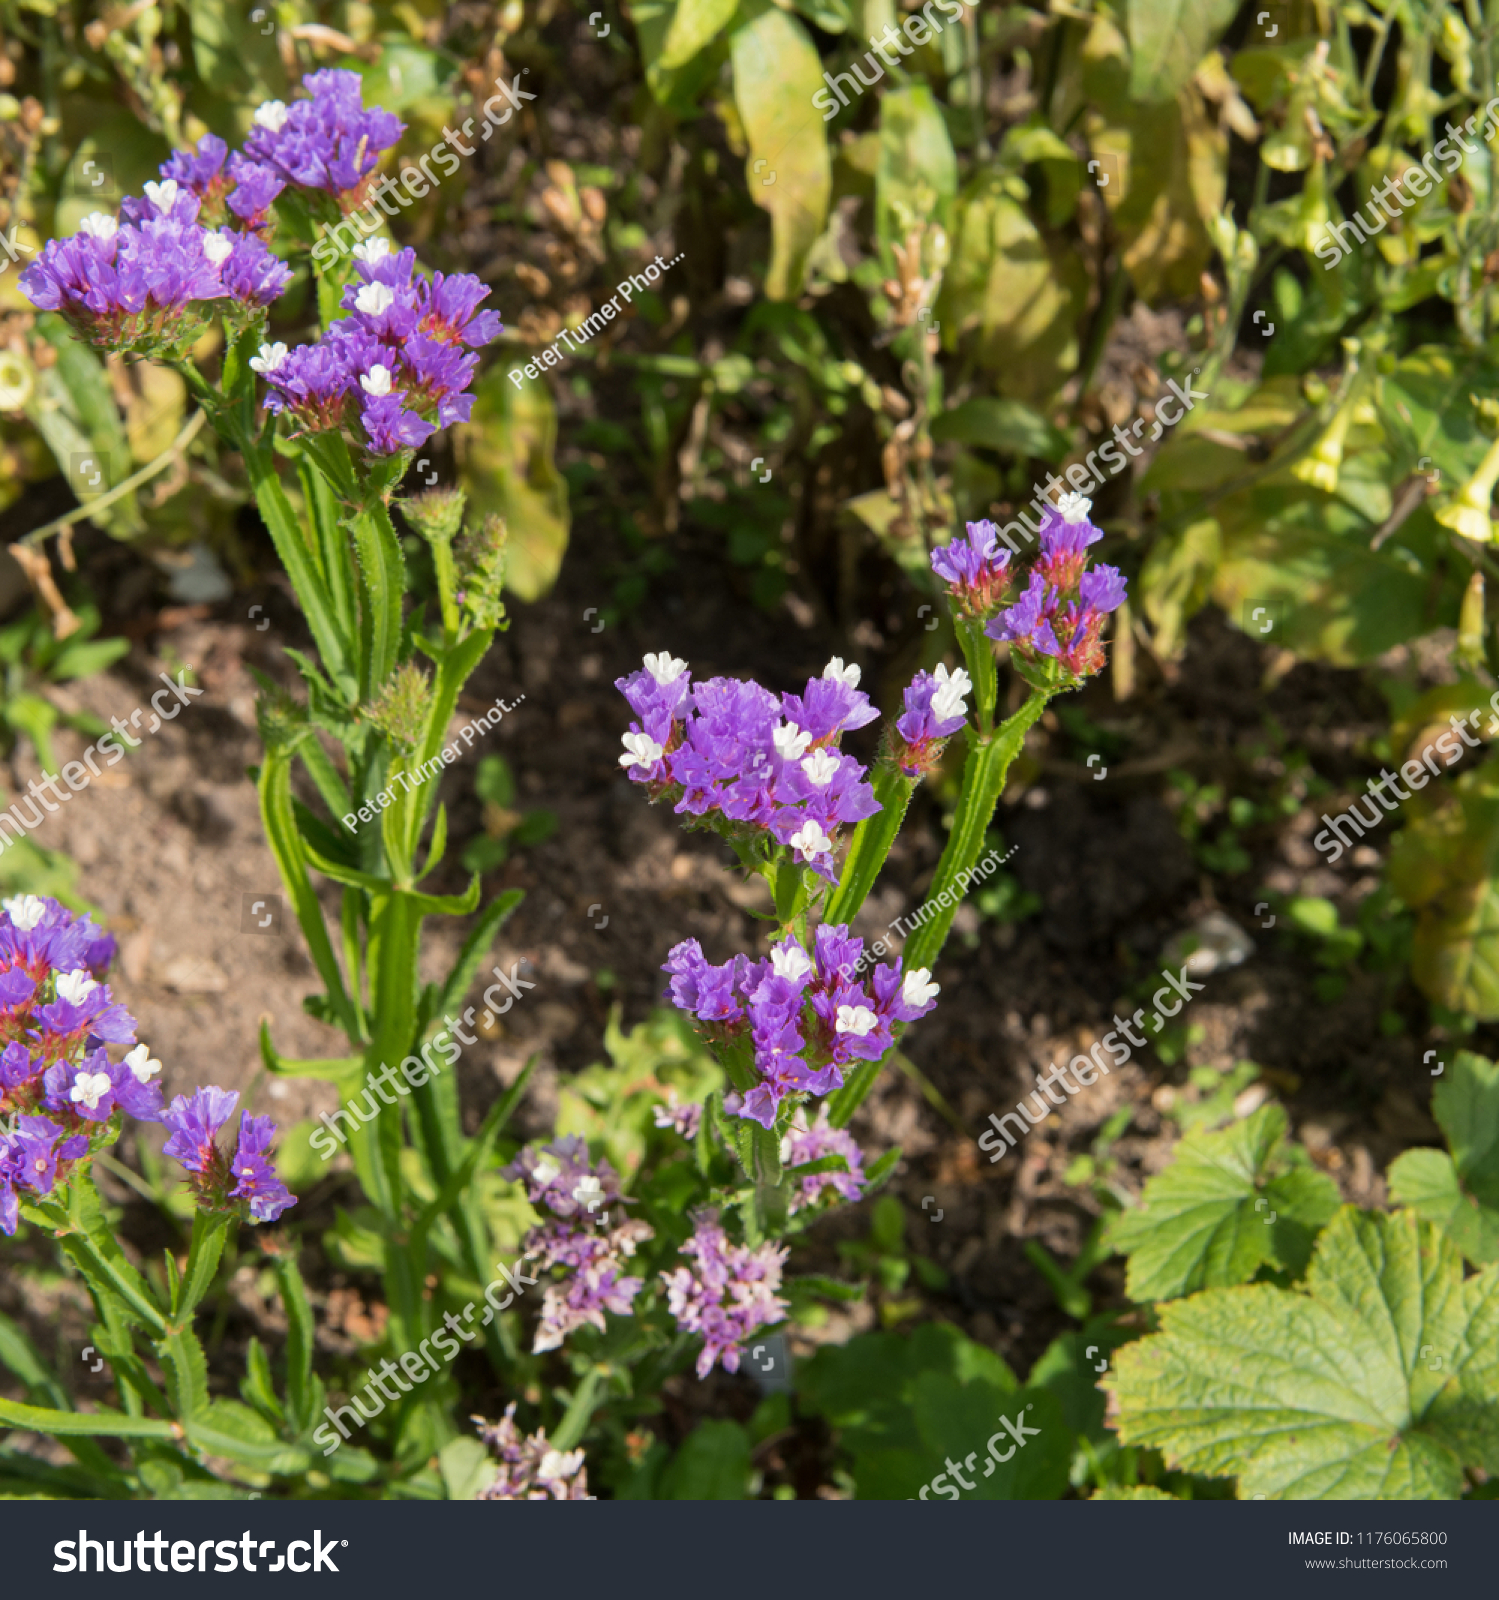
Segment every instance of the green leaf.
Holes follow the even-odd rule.
[[[70,1412],[37,1407],[0,1399],[0,1424],[13,1429],[32,1431],[53,1436],[92,1435],[107,1437],[173,1439],[180,1437],[179,1430],[170,1422],[151,1418],[126,1416],[112,1411]]]
[[[1283,1251],[1288,1244],[1303,1263],[1307,1238],[1276,1237],[1299,1222],[1303,1230],[1324,1224],[1338,1208],[1337,1187],[1322,1174],[1293,1174],[1277,1179],[1285,1157],[1286,1115],[1280,1105],[1268,1104],[1223,1131],[1190,1133],[1177,1145],[1171,1166],[1145,1184],[1141,1205],[1116,1217],[1109,1230],[1108,1244],[1129,1256],[1127,1292],[1136,1301],[1165,1300],[1203,1288],[1224,1287],[1247,1281],[1265,1264],[1289,1266]]]
[[[497,1464],[479,1439],[460,1436],[449,1441],[438,1453],[439,1466],[449,1499],[456,1501],[471,1501],[497,1476]]]
[[[211,1455],[219,1456],[256,1470],[286,1475],[305,1472],[311,1464],[311,1455],[305,1448],[285,1443],[263,1417],[241,1402],[230,1399],[216,1399],[195,1419],[186,1425],[189,1442]]]
[[[1148,103],[1172,100],[1191,79],[1200,62],[1232,20],[1237,9],[1235,0],[1132,0],[1128,7],[1128,28],[1130,47],[1130,96]]]
[[[1319,1499],[1455,1499],[1465,1491],[1464,1468],[1494,1472],[1499,1465],[1499,1267],[1464,1281],[1455,1243],[1411,1213],[1365,1215],[1345,1206],[1318,1240],[1304,1293],[1266,1285],[1214,1290],[1160,1307],[1161,1332],[1122,1348],[1107,1387],[1114,1389],[1120,1442],[1160,1449],[1170,1465],[1211,1476],[1238,1476],[1240,1497]]]
[[[279,1253],[271,1259],[288,1325],[286,1355],[287,1410],[293,1427],[299,1432],[307,1430],[316,1414],[317,1404],[314,1399],[315,1381],[312,1376],[312,1363],[315,1344],[315,1324],[295,1256],[289,1253]]]
[[[733,34],[731,43],[735,101],[749,147],[744,177],[754,203],[771,214],[772,250],[764,291],[771,300],[792,300],[800,290],[809,253],[825,228],[831,194],[831,164],[821,113],[812,106],[812,97],[823,87],[821,59],[800,21],[763,0],[745,0],[745,13],[754,12]]]
[[[751,1450],[749,1437],[741,1426],[735,1422],[710,1420],[701,1423],[688,1436],[662,1474],[657,1498],[676,1500],[742,1500],[747,1498]]]
[[[1499,1019],[1499,761],[1491,756],[1482,767],[1455,780],[1448,793],[1437,797],[1429,790],[1417,795],[1405,806],[1410,821],[1395,840],[1389,864],[1389,882],[1406,905],[1418,912],[1412,951],[1412,977],[1425,993],[1442,1004],[1485,1020]]]
[[[1441,473],[1444,483],[1454,488],[1475,472],[1492,439],[1479,426],[1479,411],[1469,396],[1499,393],[1499,363],[1483,349],[1467,351],[1456,345],[1420,347],[1401,359],[1383,379],[1375,394],[1387,436],[1395,448],[1397,478],[1415,471],[1423,458]]]
[[[467,489],[471,514],[476,518],[493,513],[504,518],[507,530],[506,587],[527,603],[548,592],[556,579],[568,543],[570,520],[567,485],[555,464],[557,422],[549,388],[544,381],[523,378],[519,389],[510,381],[505,367],[495,365],[477,383],[472,419],[450,430],[463,488]]]
[[[1433,1115],[1446,1134],[1451,1154],[1433,1150],[1407,1150],[1389,1167],[1388,1178],[1391,1195],[1399,1204],[1413,1207],[1423,1218],[1443,1226],[1471,1262],[1480,1266],[1499,1261],[1499,1065],[1466,1051],[1460,1052],[1433,1092]]]
[[[664,72],[674,72],[683,67],[727,27],[738,6],[738,0],[678,0],[657,63],[658,69]]]
[[[1011,456],[1057,462],[1065,457],[1071,446],[1069,435],[1053,425],[1033,407],[1020,400],[983,397],[970,400],[940,414],[932,424],[931,435],[935,442],[955,442],[986,447]]]
[[[909,231],[917,223],[928,220],[948,229],[958,185],[956,158],[942,112],[928,85],[919,83],[911,87],[887,92],[881,101],[879,154],[876,168],[876,228],[883,266],[891,272],[897,267],[892,247],[906,244]]]

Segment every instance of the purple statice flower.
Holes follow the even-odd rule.
[[[586,1140],[576,1134],[557,1138],[539,1152],[525,1149],[501,1171],[501,1176],[523,1184],[532,1206],[543,1206],[562,1219],[600,1214],[621,1197],[619,1177],[606,1158],[595,1164],[590,1161]]]
[[[368,449],[372,454],[385,455],[415,448],[425,442],[435,430],[435,425],[404,405],[400,396],[390,393],[366,398],[359,418]]]
[[[1027,587],[1015,603],[988,623],[984,631],[991,638],[1018,648],[1029,657],[1040,655],[1057,656],[1060,650],[1050,621],[1055,614],[1057,602],[1039,571],[1033,570]]]
[[[1082,677],[1101,671],[1106,659],[1099,638],[1105,616],[1118,609],[1126,597],[1126,582],[1116,568],[1102,565],[1084,573],[1080,579],[1078,601],[1068,603],[1053,621],[1059,645],[1057,654],[1063,666],[1075,676]]]
[[[584,1452],[580,1449],[565,1452],[554,1449],[548,1442],[545,1430],[523,1437],[513,1420],[517,1402],[511,1401],[499,1423],[493,1424],[478,1416],[471,1417],[482,1439],[498,1458],[498,1474],[491,1483],[474,1496],[479,1500],[589,1500]]]
[[[295,1203],[295,1199],[275,1171],[267,1152],[277,1129],[272,1118],[243,1112],[241,1116],[238,1145],[229,1163],[230,1175],[237,1180],[228,1197],[247,1201],[252,1218],[258,1222],[272,1222]]]
[[[288,411],[303,430],[322,431],[339,428],[345,420],[348,396],[357,384],[345,358],[332,346],[322,341],[288,350],[284,344],[265,344],[250,364],[266,380],[269,390],[265,401],[268,411]]]
[[[83,968],[57,974],[54,1000],[35,1009],[32,1020],[57,1039],[49,1042],[55,1052],[60,1041],[81,1039],[86,1035],[110,1042],[131,1044],[135,1042],[135,1021],[122,1005],[113,1002],[108,987],[96,981]]]
[[[367,183],[384,152],[395,145],[405,127],[397,117],[381,109],[363,107],[361,78],[356,72],[327,69],[304,76],[302,85],[310,97],[287,105],[275,100],[263,103],[254,114],[254,125],[243,146],[246,157],[279,173],[287,182],[335,195],[346,213],[365,203]]]
[[[755,1249],[729,1243],[714,1211],[708,1210],[697,1215],[694,1233],[679,1249],[695,1263],[660,1275],[667,1289],[669,1309],[681,1331],[703,1335],[704,1346],[696,1365],[698,1378],[705,1378],[718,1361],[728,1373],[737,1372],[743,1345],[758,1329],[783,1320],[788,1304],[776,1295],[787,1251],[769,1242]]]
[[[18,1188],[45,1197],[54,1186],[58,1157],[65,1157],[64,1151],[53,1149],[63,1132],[48,1119],[37,1116],[19,1116],[10,1132],[0,1127],[0,1232],[14,1236],[19,1220]]]
[[[840,828],[874,814],[879,808],[863,767],[835,747],[844,730],[864,725],[878,714],[857,687],[858,670],[837,659],[799,695],[775,696],[754,682],[719,677],[693,683],[684,663],[665,653],[646,657],[646,668],[615,682],[635,713],[619,761],[633,780],[651,786],[652,798],[672,797],[677,811],[694,817],[719,816],[745,840],[774,841],[831,881],[837,881],[833,855]]]
[[[268,249],[255,233],[230,233],[225,230],[214,236],[227,242],[231,247],[221,266],[221,278],[225,288],[232,297],[241,303],[257,309],[267,307],[284,293],[293,276],[291,269]]]
[[[864,1156],[858,1145],[845,1129],[832,1128],[825,1104],[820,1110],[817,1122],[809,1128],[804,1109],[795,1112],[790,1128],[781,1143],[781,1160],[786,1168],[805,1165],[828,1156],[843,1156],[848,1170],[844,1172],[829,1171],[801,1178],[790,1199],[789,1210],[792,1215],[819,1203],[825,1188],[832,1188],[838,1197],[852,1204],[861,1198],[864,1186]]]
[[[673,947],[663,968],[670,976],[670,993],[673,1004],[703,1021],[730,1024],[740,1021],[745,1014],[744,1007],[735,995],[750,967],[749,959],[741,955],[720,966],[707,963],[698,939],[690,938]]]
[[[1087,560],[1086,550],[1104,536],[1089,520],[1091,501],[1079,494],[1067,492],[1061,495],[1054,510],[1049,508],[1042,516],[1040,531],[1040,555],[1032,571],[1040,574],[1056,593],[1064,596],[1075,589]]]
[[[630,733],[624,737],[625,752],[619,758],[620,765],[629,769],[633,782],[658,782],[667,780],[665,757],[678,743],[678,724],[690,709],[691,676],[685,661],[673,658],[668,651],[645,654],[643,667],[627,677],[615,680],[615,687],[624,695],[638,719],[630,724]]]
[[[170,178],[147,185],[147,197],[128,200],[121,207],[124,222],[96,213],[85,219],[74,237],[48,242],[40,258],[25,269],[19,284],[37,307],[58,311],[94,347],[126,353],[164,353],[182,348],[201,331],[205,317],[188,309],[194,304],[224,298],[226,291],[220,277],[220,248],[196,220],[199,201]]]
[[[199,141],[194,152],[176,151],[159,168],[160,178],[171,180],[197,198],[204,211],[209,211],[221,203],[232,182],[225,168],[230,154],[225,141],[213,133],[206,133]]]
[[[983,520],[966,524],[966,537],[960,537],[930,552],[932,570],[947,583],[956,608],[962,613],[980,618],[990,616],[1001,602],[1012,580],[1010,550],[1000,547],[998,530],[992,521]]]
[[[783,1101],[791,1094],[823,1095],[843,1085],[842,1068],[855,1059],[879,1060],[893,1044],[895,1026],[913,1021],[931,1010],[937,990],[924,968],[902,977],[894,967],[875,965],[872,992],[857,980],[866,965],[862,941],[841,925],[823,925],[816,930],[813,957],[790,935],[772,948],[769,959],[753,962],[741,955],[717,967],[707,963],[695,938],[674,947],[664,968],[671,976],[670,995],[674,1004],[709,1026],[703,1033],[712,1044],[748,1037],[759,1081],[736,1099],[731,1112],[773,1128]]]
[[[420,331],[442,341],[477,349],[495,339],[503,329],[499,314],[492,310],[477,312],[477,306],[492,291],[471,274],[444,274],[436,271],[429,280],[419,282],[417,287],[422,316]]]
[[[654,1237],[654,1230],[646,1223],[630,1219],[608,1230],[586,1227],[579,1219],[550,1220],[529,1232],[523,1244],[523,1258],[537,1261],[542,1269],[562,1267],[571,1273],[563,1282],[548,1285],[543,1294],[542,1310],[533,1346],[535,1354],[559,1348],[573,1331],[588,1324],[603,1332],[606,1327],[605,1312],[632,1315],[634,1299],[643,1286],[643,1278],[624,1274],[623,1262],[634,1255],[638,1245]]]
[[[654,1126],[663,1129],[671,1129],[684,1139],[690,1142],[697,1138],[701,1123],[703,1107],[696,1103],[681,1104],[676,1090],[669,1087],[667,1103],[656,1106],[653,1111]]]
[[[117,1108],[143,1121],[162,1121],[162,1100],[160,1086],[151,1081],[152,1073],[141,1064],[145,1047],[139,1047],[119,1063],[111,1063],[102,1047],[75,1061],[57,1061],[47,1069],[43,1077],[45,1092],[43,1104],[51,1111],[70,1112],[87,1122],[102,1123],[109,1120]],[[159,1072],[160,1062],[149,1064]]]
[[[0,1099],[8,1092],[28,1085],[41,1075],[43,1068],[42,1058],[31,1055],[23,1044],[16,1040],[6,1044],[0,1054]]]
[[[274,167],[248,159],[237,151],[229,159],[229,175],[234,188],[227,198],[227,208],[246,228],[257,231],[265,227],[269,219],[270,208],[285,186],[285,181]]]
[[[221,1158],[215,1142],[216,1135],[228,1120],[238,1101],[238,1093],[210,1086],[197,1090],[191,1097],[177,1095],[160,1119],[172,1133],[164,1147],[164,1153],[178,1161],[191,1172],[205,1176],[210,1175]]]
[[[966,698],[973,685],[964,667],[951,671],[939,664],[934,673],[920,671],[903,693],[905,710],[895,723],[891,755],[906,776],[924,776],[935,768],[947,739],[966,724]]]
[[[833,657],[820,677],[809,681],[803,695],[782,695],[783,714],[789,723],[811,735],[811,746],[822,746],[844,731],[856,729],[876,719],[878,712],[858,686],[862,670],[855,664],[845,665],[841,658]]]
[[[443,427],[469,419],[475,397],[467,391],[478,366],[478,355],[419,333],[412,336],[403,347],[404,376],[411,399],[436,408],[437,424]]]

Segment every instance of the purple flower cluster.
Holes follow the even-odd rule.
[[[274,100],[263,103],[254,114],[254,125],[244,144],[247,158],[299,187],[324,191],[336,197],[345,214],[364,204],[366,183],[384,152],[396,144],[405,127],[391,112],[363,106],[361,77],[353,71],[326,69],[304,76],[303,86],[310,98],[287,104]]]
[[[680,1104],[676,1090],[668,1088],[668,1102],[655,1107],[653,1113],[654,1125],[659,1128],[673,1130],[681,1137],[690,1142],[697,1138],[701,1122],[703,1107],[696,1103]]]
[[[903,773],[913,777],[924,776],[935,768],[948,738],[966,723],[966,698],[973,685],[968,674],[961,666],[950,673],[944,665],[939,665],[933,674],[921,670],[903,692],[904,712],[895,722],[895,736],[891,741],[892,757]]]
[[[1101,670],[1106,659],[1099,639],[1105,617],[1119,607],[1126,599],[1126,584],[1118,569],[1104,564],[1087,570],[1087,549],[1102,538],[1102,532],[1088,520],[1092,503],[1078,494],[1062,494],[1056,508],[1043,514],[1040,532],[1041,554],[1032,568],[1028,586],[1012,606],[995,617],[984,629],[992,639],[1010,644],[1024,659],[1035,663],[1042,657],[1055,658],[1072,677],[1080,678]]]
[[[705,1378],[720,1359],[726,1372],[737,1372],[744,1342],[762,1327],[781,1321],[788,1304],[776,1295],[788,1250],[767,1243],[755,1249],[730,1244],[712,1209],[697,1215],[694,1234],[681,1246],[680,1253],[692,1259],[695,1265],[660,1273],[667,1290],[669,1310],[682,1331],[703,1335],[704,1345],[695,1367],[699,1378]]]
[[[838,830],[880,810],[862,765],[836,748],[843,732],[870,723],[878,714],[858,685],[860,670],[835,657],[800,695],[776,695],[753,682],[718,677],[693,684],[685,663],[664,653],[646,656],[643,669],[615,682],[636,714],[619,760],[633,781],[648,785],[653,798],[673,798],[677,813],[721,818],[747,838],[769,835],[829,881],[837,881],[833,855]]]
[[[638,1245],[654,1237],[654,1230],[646,1223],[629,1220],[608,1227],[608,1207],[621,1199],[618,1176],[607,1160],[590,1163],[585,1140],[576,1135],[559,1138],[539,1152],[526,1150],[501,1171],[502,1176],[523,1183],[531,1204],[546,1207],[553,1215],[529,1231],[522,1245],[523,1259],[538,1261],[543,1269],[565,1268],[571,1276],[546,1288],[533,1349],[537,1353],[559,1348],[570,1333],[586,1324],[605,1330],[605,1312],[630,1315],[644,1279],[623,1273],[623,1263],[634,1254]]]
[[[770,959],[754,962],[742,954],[717,967],[708,963],[696,938],[675,945],[663,969],[671,975],[670,994],[676,1006],[711,1027],[706,1032],[714,1042],[748,1038],[760,1081],[746,1094],[725,1099],[726,1108],[772,1129],[782,1101],[790,1094],[825,1094],[843,1086],[842,1068],[854,1060],[879,1060],[894,1043],[893,1024],[916,1020],[934,1009],[937,990],[923,970],[902,975],[895,966],[880,964],[872,972],[872,992],[851,976],[860,961],[864,943],[841,925],[822,925],[814,935],[815,960],[792,935],[771,949]]]
[[[271,1167],[265,1152],[275,1128],[270,1118],[243,1116],[237,1154],[226,1165],[212,1149],[213,1134],[231,1112],[238,1096],[211,1087],[163,1108],[159,1062],[136,1040],[134,1020],[102,981],[115,953],[115,940],[85,916],[75,916],[54,900],[22,894],[4,901],[0,917],[0,1117],[10,1117],[8,1129],[0,1122],[0,1232],[14,1234],[19,1218],[18,1191],[47,1196],[59,1178],[59,1166],[88,1156],[101,1132],[100,1148],[114,1141],[117,1114],[165,1123],[173,1134],[165,1150],[199,1176],[199,1191],[217,1205],[227,1198],[246,1202],[255,1221],[271,1220],[294,1201]],[[131,1046],[119,1061],[110,1060],[108,1045]]]
[[[933,571],[947,583],[955,607],[960,613],[977,617],[989,617],[1001,602],[1012,580],[1011,553],[1008,548],[1001,548],[997,528],[990,520],[966,523],[966,535],[932,551],[930,560]]]
[[[408,248],[392,255],[388,241],[376,238],[354,248],[358,281],[345,287],[341,304],[351,314],[334,322],[320,341],[289,351],[284,344],[265,344],[251,364],[269,383],[268,409],[289,412],[303,428],[318,432],[358,421],[366,447],[374,454],[388,454],[422,445],[437,428],[469,419],[474,397],[467,390],[478,366],[476,351],[500,332],[498,313],[477,309],[491,291],[472,275],[434,275],[430,280],[415,278],[416,253]]]
[[[803,1177],[792,1193],[788,1211],[793,1214],[816,1205],[820,1200],[826,1187],[832,1188],[841,1200],[854,1203],[862,1197],[864,1186],[863,1152],[846,1129],[832,1127],[825,1104],[820,1110],[817,1122],[809,1127],[803,1110],[797,1110],[781,1146],[782,1164],[788,1168],[807,1164],[829,1156],[843,1156],[848,1168],[846,1172],[830,1171]]]
[[[471,1417],[481,1438],[500,1460],[497,1477],[474,1497],[479,1500],[589,1500],[584,1451],[558,1451],[549,1444],[545,1430],[523,1437],[513,1420],[517,1402],[511,1401],[501,1421],[493,1425],[480,1416]]]
[[[198,1193],[212,1205],[222,1205],[225,1199],[245,1202],[255,1222],[274,1221],[296,1201],[270,1164],[268,1149],[276,1129],[272,1118],[242,1112],[236,1150],[228,1158],[216,1142],[217,1134],[228,1120],[238,1101],[238,1094],[211,1086],[196,1091],[191,1097],[178,1095],[159,1118],[171,1133],[163,1152],[179,1161],[192,1174]]]
[[[24,270],[19,285],[36,307],[59,312],[81,336],[100,349],[136,354],[181,355],[206,324],[206,303],[227,299],[246,312],[258,312],[283,293],[292,275],[255,232],[205,228],[199,223],[200,199],[169,174],[122,203],[120,219],[93,212],[70,238],[49,241],[39,258]],[[163,165],[165,175],[184,157]]]
[[[198,199],[204,215],[212,225],[227,220],[225,212],[235,217],[246,229],[260,230],[268,224],[270,206],[285,187],[285,181],[275,169],[252,160],[239,152],[229,153],[225,141],[212,134],[204,134],[194,153],[176,152],[159,168],[162,178],[171,179]]]

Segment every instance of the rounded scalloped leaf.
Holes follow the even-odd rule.
[[[1411,1213],[1367,1215],[1345,1206],[1319,1237],[1304,1292],[1263,1285],[1209,1291],[1160,1307],[1161,1332],[1122,1348],[1110,1380],[1112,1415],[1121,1443],[1159,1448],[1170,1465],[1211,1476],[1237,1476],[1242,1498],[1453,1499],[1465,1492],[1464,1468],[1499,1471],[1499,1267],[1464,1281],[1461,1257],[1453,1241]]]

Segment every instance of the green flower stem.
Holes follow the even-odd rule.
[[[975,690],[975,704],[980,734],[986,736],[992,733],[994,713],[997,701],[997,671],[993,644],[984,632],[984,620],[967,616],[957,616],[956,631]]]
[[[851,922],[870,892],[887,857],[906,813],[918,779],[907,777],[891,762],[881,761],[875,766],[871,785],[882,810],[858,823],[845,859],[840,882],[827,901],[822,920],[829,924],[846,924]]]
[[[1026,734],[1043,713],[1050,697],[1048,690],[1034,690],[1021,708],[988,738],[969,732],[970,747],[963,774],[960,798],[947,844],[935,874],[928,903],[935,905],[936,915],[914,930],[903,949],[902,968],[908,972],[918,968],[932,969],[945,943],[960,896],[947,906],[936,905],[932,898],[952,886],[963,872],[972,870],[982,851],[984,840],[1010,768],[1023,745]]]

